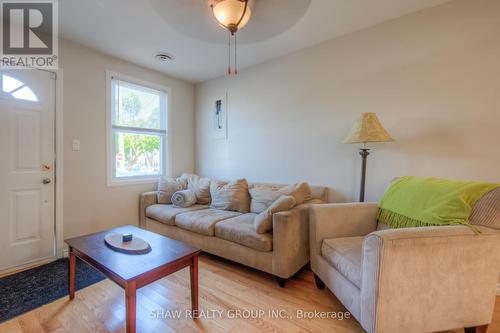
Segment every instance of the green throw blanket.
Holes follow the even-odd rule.
[[[468,223],[472,208],[479,199],[492,190],[498,188],[500,184],[496,184],[468,181],[462,181],[432,178],[412,177],[408,176],[396,179],[386,191],[379,205],[378,220],[394,228],[453,225],[467,225],[473,227]]]

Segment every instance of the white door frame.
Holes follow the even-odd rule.
[[[57,75],[55,91],[56,95],[55,120],[55,145],[56,155],[55,164],[56,162],[55,183],[55,258],[63,258],[64,239],[63,232],[63,153],[64,149],[63,122],[63,69],[60,68],[52,72]]]
[[[63,228],[63,155],[64,147],[63,124],[63,68],[59,68],[56,70],[42,70],[56,74],[55,97],[55,157],[55,206],[54,237],[55,241],[54,248],[54,255],[53,259],[63,258],[64,239]],[[34,265],[32,262],[31,266]]]

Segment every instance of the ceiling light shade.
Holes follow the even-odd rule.
[[[249,22],[251,15],[251,9],[248,4],[248,0],[221,0],[217,1],[213,1],[211,5],[212,10],[215,17],[219,24],[228,30],[233,34],[242,28]]]

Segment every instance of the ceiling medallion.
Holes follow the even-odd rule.
[[[234,74],[237,75],[237,32],[245,26],[246,26],[250,19],[252,14],[252,11],[250,5],[249,0],[209,0],[209,5],[215,18],[220,26],[224,28],[228,31],[228,75],[232,75],[231,60],[231,40],[234,39]]]

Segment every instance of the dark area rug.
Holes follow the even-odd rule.
[[[3,322],[19,315],[68,295],[68,259],[64,258],[38,267],[17,273],[0,279],[0,322]],[[76,268],[76,290],[84,288],[105,279],[104,275],[99,272],[81,260],[77,259]]]

